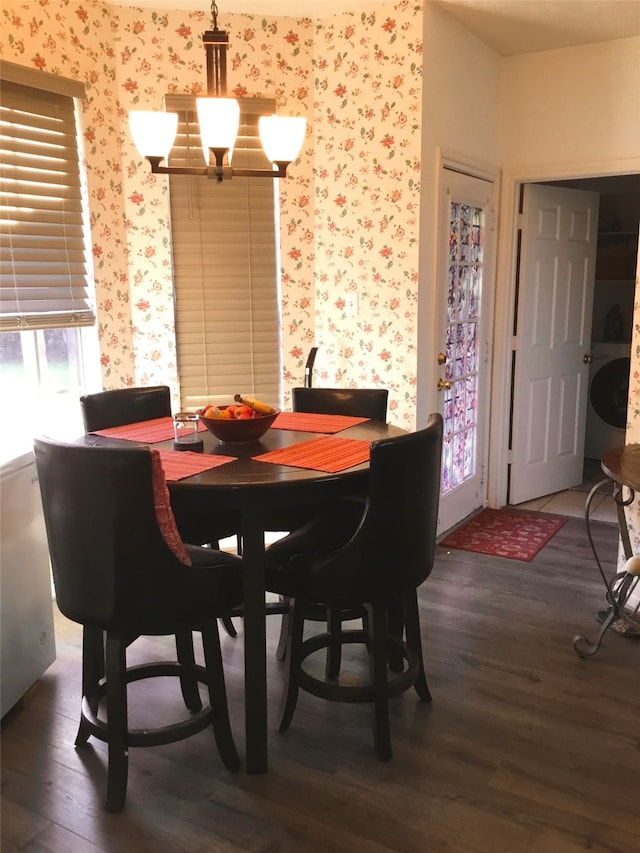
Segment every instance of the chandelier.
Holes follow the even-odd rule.
[[[227,32],[217,29],[218,8],[214,0],[211,6],[212,29],[204,32],[202,37],[206,55],[207,81],[207,97],[196,98],[198,120],[205,163],[204,167],[174,167],[160,164],[168,157],[175,140],[178,124],[178,114],[153,111],[130,111],[129,124],[132,138],[140,155],[148,160],[153,174],[171,174],[205,175],[218,181],[234,176],[278,178],[286,176],[287,166],[296,159],[302,146],[306,128],[306,118],[290,116],[260,116],[258,125],[261,143],[268,160],[273,164],[271,169],[238,168],[230,165],[239,125],[240,108],[237,100],[226,97],[226,57],[229,44]]]

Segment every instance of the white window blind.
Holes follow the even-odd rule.
[[[88,279],[82,192],[74,97],[84,97],[84,87],[80,83],[7,63],[0,65],[0,263],[0,331],[92,325],[95,321]]]
[[[218,182],[202,176],[171,175],[170,182],[172,237],[175,290],[177,355],[182,407],[195,408],[207,402],[230,403],[235,393],[251,394],[273,405],[279,402],[280,371],[279,314],[276,229],[274,195],[276,181],[266,178],[233,178]],[[261,99],[241,99],[241,125],[232,159],[233,165],[271,169],[258,141],[257,120],[260,115],[274,113],[274,103]],[[166,96],[167,111],[177,111],[180,117],[177,138],[169,164],[204,166],[194,101],[185,96]]]

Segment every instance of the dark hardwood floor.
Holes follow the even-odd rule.
[[[405,853],[577,853],[583,851],[630,853],[640,849],[640,642],[608,634],[598,655],[581,661],[571,647],[574,633],[596,634],[594,612],[603,606],[603,596],[582,519],[570,519],[530,564],[439,548],[435,570],[420,592],[424,648],[433,703],[424,706],[411,691],[392,701],[393,760],[382,764],[375,758],[367,706],[333,705],[302,694],[291,728],[285,735],[270,730],[270,773],[258,777],[225,772],[209,731],[173,746],[131,751],[127,806],[120,816],[103,811],[106,747],[92,739],[88,749],[76,751],[73,745],[78,720],[80,677],[80,629],[60,616],[57,620],[57,661],[2,725],[2,851],[92,851],[221,851],[401,851]],[[243,750],[242,634],[235,640],[222,635],[233,725],[239,749]],[[131,686],[131,715],[151,719],[181,704],[175,686],[166,680],[159,689],[141,683]],[[270,716],[274,721],[281,687],[281,665],[273,658],[280,619],[268,620]],[[606,563],[614,571],[618,529],[598,522],[593,526]],[[142,639],[132,647],[131,659],[150,653],[162,656],[165,640]]]

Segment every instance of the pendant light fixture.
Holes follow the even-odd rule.
[[[211,7],[212,29],[205,32],[202,37],[206,55],[207,81],[207,97],[196,99],[198,119],[205,163],[204,167],[174,167],[160,164],[163,160],[167,160],[176,136],[178,124],[178,113],[144,111],[130,111],[129,118],[131,135],[139,153],[149,161],[152,173],[171,174],[205,175],[218,181],[234,176],[278,178],[286,176],[287,166],[296,159],[302,146],[306,128],[306,118],[290,116],[260,116],[258,124],[260,137],[265,154],[272,164],[272,169],[237,168],[231,165],[231,157],[238,132],[240,109],[237,99],[226,97],[226,57],[229,44],[227,32],[217,29],[218,8],[214,0]]]

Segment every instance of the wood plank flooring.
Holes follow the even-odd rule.
[[[420,704],[412,691],[391,701],[393,760],[381,764],[373,753],[369,707],[333,704],[302,694],[290,731],[280,736],[274,724],[281,686],[281,666],[274,657],[280,619],[269,618],[270,768],[266,776],[229,773],[223,768],[209,731],[168,747],[131,751],[127,804],[122,815],[108,815],[103,808],[106,750],[99,741],[78,752],[73,745],[78,719],[80,680],[80,628],[57,616],[57,661],[17,708],[4,719],[2,731],[2,851],[135,852],[257,851],[451,853],[630,853],[640,849],[640,642],[608,634],[598,655],[583,662],[574,654],[571,641],[574,633],[597,634],[593,613],[604,605],[602,591],[582,520],[571,519],[530,564],[439,548],[435,570],[420,591],[423,642],[433,704]],[[222,635],[234,734],[241,753],[244,747],[243,720],[242,634],[235,640]],[[181,705],[176,686],[164,679],[160,688],[141,683],[131,686],[131,714],[143,720],[142,700],[153,699],[153,721]],[[613,572],[617,549],[617,527],[599,522],[593,526],[605,562]],[[130,658],[165,655],[165,639],[139,639]]]

